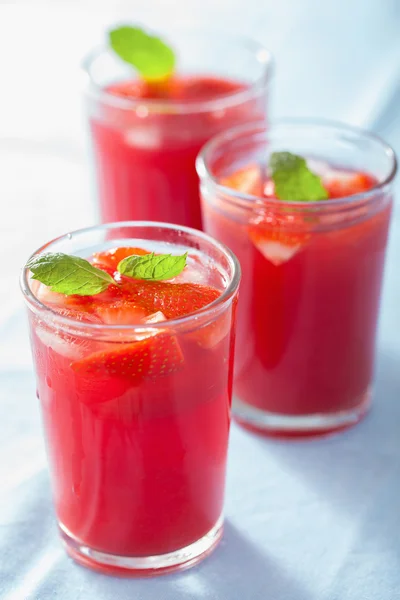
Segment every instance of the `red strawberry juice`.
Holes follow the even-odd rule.
[[[119,221],[133,219],[171,222],[201,229],[202,225],[195,160],[200,149],[207,140],[227,127],[247,121],[257,115],[261,119],[265,108],[259,98],[252,98],[242,101],[239,96],[250,92],[248,86],[241,82],[220,78],[194,77],[177,78],[164,89],[153,88],[143,82],[125,81],[106,88],[105,92],[124,102],[125,108],[109,108],[93,116],[90,121],[97,175],[101,217],[103,222]],[[162,111],[147,105],[148,100],[163,102],[173,108]],[[130,107],[129,102],[139,103],[137,109]],[[227,103],[226,107],[219,108],[218,102]],[[216,102],[214,110],[212,101]]]
[[[220,299],[228,284],[226,277],[217,264],[197,251],[189,249],[188,265],[180,275],[168,282],[146,282],[121,276],[115,268],[124,256],[158,250],[157,244],[142,241],[139,249],[125,246],[94,253],[89,259],[95,265],[113,275],[116,284],[96,296],[66,296],[52,292],[42,284],[33,283],[34,294],[55,316],[62,315],[70,326],[55,325],[31,311],[30,320],[33,351],[37,374],[37,389],[42,407],[56,510],[62,535],[71,554],[81,562],[106,570],[130,569],[149,573],[156,569],[171,569],[184,562],[194,561],[213,547],[220,536],[230,415],[234,333],[233,312],[234,298],[213,313],[199,312],[196,320],[180,323],[178,319],[201,309]],[[201,539],[199,548],[179,553]],[[177,246],[171,252],[180,254]]]
[[[211,191],[203,180],[203,214],[206,231],[229,246],[239,258],[243,275],[239,308],[234,390],[234,413],[243,424],[267,433],[284,435],[321,433],[356,422],[367,408],[373,372],[378,311],[391,207],[391,197],[388,189],[379,189],[379,177],[367,172],[345,169],[316,161],[309,161],[321,178],[330,198],[322,203],[302,203],[294,207],[275,198],[273,182],[269,179],[266,167],[256,161],[244,165],[242,156],[240,165],[229,172],[225,168],[232,160],[228,153],[220,161],[223,167],[219,174],[217,161],[213,173],[216,182],[228,189]],[[328,204],[344,197],[351,197],[342,205]],[[240,205],[238,195],[247,199]]]
[[[105,222],[128,220],[152,220],[175,223],[201,229],[202,223],[195,160],[200,148],[213,136],[229,127],[257,119],[266,120],[268,95],[272,66],[271,54],[255,41],[200,29],[196,29],[174,28],[161,37],[173,50],[176,60],[175,71],[168,80],[146,82],[137,76],[133,68],[118,57],[111,48],[106,47],[93,51],[85,62],[87,85],[85,97],[95,165],[101,220]]]

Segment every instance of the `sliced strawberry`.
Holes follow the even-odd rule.
[[[107,350],[93,353],[80,360],[71,364],[74,371],[81,376],[98,378],[106,374],[113,377],[126,378],[132,383],[138,384],[145,379],[152,379],[170,375],[182,367],[184,358],[178,342],[176,336],[163,332],[133,343],[117,345]]]
[[[94,265],[98,266],[100,268],[107,267],[115,271],[120,261],[129,256],[134,255],[145,255],[150,253],[148,251],[141,248],[133,247],[118,247],[103,252],[95,253],[94,252],[92,261]]]
[[[98,406],[101,404],[106,405],[113,401],[117,400],[132,387],[132,383],[126,378],[113,377],[106,373],[88,377],[82,376],[78,371],[75,378],[75,389],[80,401],[87,406]]]
[[[102,322],[108,325],[131,325],[141,323],[148,313],[144,308],[133,303],[125,299],[121,299],[111,304],[103,303],[105,304],[99,304],[96,308],[96,313]]]
[[[250,165],[235,172],[227,177],[221,178],[220,183],[222,185],[239,191],[246,194],[256,195],[261,197],[263,195],[262,184],[262,176],[260,167],[257,165]]]
[[[136,281],[130,285],[129,293],[131,300],[151,312],[161,311],[167,319],[175,318],[190,314],[208,305],[221,295],[220,291],[212,287],[198,284],[184,283],[175,284],[166,282],[146,282]]]
[[[370,175],[366,173],[344,173],[340,176],[335,174],[324,179],[323,183],[328,193],[330,198],[339,198],[349,196],[368,191],[376,185],[377,181]]]
[[[181,273],[172,279],[173,283],[193,283],[204,284],[208,282],[210,274],[210,270],[204,260],[204,257],[194,254],[189,254],[186,262],[186,266]]]
[[[148,82],[135,80],[120,82],[108,86],[107,92],[125,98],[137,100],[139,98],[151,99],[160,98],[164,99],[169,97],[172,93],[171,88],[173,82],[174,84],[174,79],[158,82]]]
[[[283,264],[295,256],[309,240],[310,235],[304,221],[290,215],[276,215],[271,213],[254,219],[249,228],[249,234],[250,238],[256,247],[263,255],[268,260],[276,266]]]

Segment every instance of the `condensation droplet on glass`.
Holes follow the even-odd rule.
[[[67,237],[70,241],[71,240],[73,236],[71,235],[73,234],[69,233],[68,232]]]

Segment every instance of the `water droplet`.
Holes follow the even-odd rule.
[[[73,236],[71,235],[73,234],[69,233],[68,232],[67,237],[70,241],[71,240]]]

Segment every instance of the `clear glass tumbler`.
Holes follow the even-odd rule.
[[[178,69],[172,84],[166,90],[142,88],[134,78],[133,71],[106,48],[97,49],[85,60],[85,71],[87,75],[86,104],[90,128],[102,222],[133,220],[153,220],[173,223],[201,229],[202,223],[195,160],[200,149],[207,140],[224,129],[254,119],[266,119],[272,60],[269,52],[256,42],[219,33],[187,29],[170,30],[165,37],[177,53]],[[124,97],[111,92],[122,83],[128,91]],[[133,91],[137,86],[137,98]]]
[[[233,411],[238,420],[249,427],[271,435],[308,435],[325,433],[354,424],[364,415],[370,403],[380,296],[392,200],[392,183],[396,169],[396,160],[392,149],[372,134],[339,124],[291,120],[274,124],[266,130],[262,123],[250,124],[222,133],[207,144],[198,159],[205,230],[229,246],[239,258],[243,273],[238,315]],[[338,176],[344,185],[360,176],[374,181],[368,191],[316,202],[290,202],[268,197],[268,163],[270,154],[277,151],[289,151],[304,157],[332,183]],[[241,191],[230,186],[234,174],[242,178]]]
[[[34,253],[60,252],[88,258],[92,253],[119,246],[160,248],[160,244],[174,253],[189,252],[197,257],[209,284],[221,288],[221,296],[203,309],[183,317],[145,325],[108,325],[80,321],[43,305],[35,293],[35,285],[27,268],[23,270],[21,284],[28,310],[32,348],[46,439],[54,500],[61,536],[69,554],[79,562],[100,570],[128,574],[151,575],[194,565],[213,549],[222,535],[224,490],[232,388],[235,311],[240,272],[237,260],[229,250],[202,232],[167,224],[131,222],[100,226],[78,231],[53,240]],[[132,353],[148,339],[143,361],[151,365],[172,350],[182,358],[179,370],[145,378],[130,378],[123,367],[132,368]],[[136,369],[142,372],[142,362]]]

